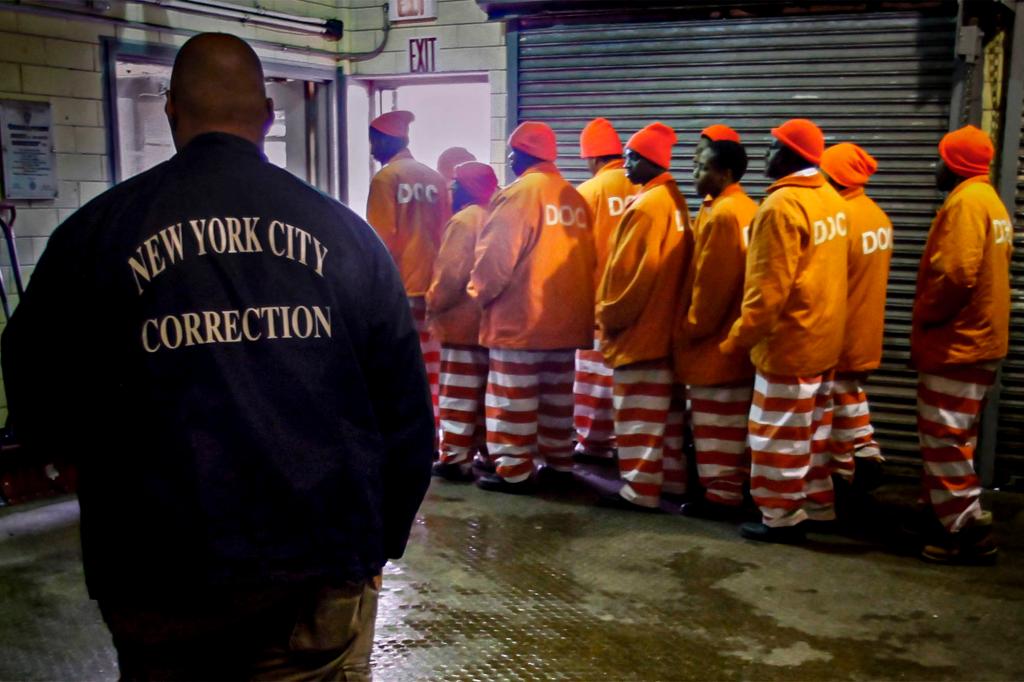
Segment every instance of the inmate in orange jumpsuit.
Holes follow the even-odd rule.
[[[708,501],[737,506],[743,502],[743,487],[749,475],[747,448],[747,421],[751,400],[754,370],[747,358],[723,354],[719,349],[741,312],[748,236],[757,207],[737,182],[724,188],[717,197],[706,199],[699,212],[694,232],[694,254],[684,283],[673,335],[673,359],[677,379],[686,385],[691,404],[691,416],[698,472]]]
[[[886,295],[893,242],[893,228],[888,216],[865,192],[864,187],[849,187],[841,191],[841,195],[847,202],[848,231],[848,279],[847,318],[843,349],[837,366],[833,392],[834,414],[830,444],[833,454],[833,472],[852,481],[855,471],[854,458],[882,459],[878,444],[875,440],[864,386],[868,373],[880,365],[882,353]]]
[[[578,442],[577,451],[594,454],[611,451],[614,440],[612,384],[612,370],[607,365],[600,351],[595,349],[584,349],[577,352],[574,391],[575,400],[574,421]],[[621,158],[607,163],[591,178],[578,186],[578,190],[591,210],[597,265],[595,272],[595,286],[599,283],[608,257],[609,241],[625,210],[626,202],[640,190],[628,179]]]
[[[428,318],[433,335],[441,344],[441,368],[439,384],[440,444],[439,461],[445,464],[469,464],[473,449],[482,449],[484,442],[483,406],[488,366],[488,351],[479,345],[480,308],[466,291],[473,263],[477,237],[487,217],[486,207],[476,204],[469,204],[453,216],[447,225],[435,265],[432,284],[426,296]]]
[[[450,199],[446,183],[436,171],[418,162],[404,149],[394,156],[373,178],[370,185],[367,209],[367,220],[381,238],[398,266],[419,334],[436,416],[437,412],[440,353],[439,345],[431,336],[426,324],[426,306],[423,298],[430,285],[432,267],[440,243],[442,230],[450,215]]]
[[[511,484],[524,481],[531,476],[534,452],[542,455],[555,470],[572,470],[572,389],[575,349],[592,346],[595,255],[589,209],[580,195],[562,176],[553,162],[541,162],[531,167],[492,200],[488,218],[478,238],[468,292],[482,308],[480,345],[489,348],[490,362],[487,391],[487,445],[490,455],[497,458],[497,474]]]
[[[985,174],[966,179],[951,191],[932,224],[919,268],[912,321],[911,358],[920,374],[918,392],[918,429],[924,463],[923,480],[936,516],[948,531],[957,532],[981,516],[980,485],[973,465],[978,423],[986,393],[995,380],[998,363],[1008,352],[1010,299],[1009,277],[1013,229],[1008,213]]]
[[[692,235],[686,203],[670,173],[665,172],[648,182],[629,206],[613,237],[609,258],[599,289],[596,315],[604,357],[613,370],[616,438],[622,484],[619,494],[628,501],[641,506],[657,508],[662,492],[679,494],[685,492],[685,470],[682,460],[682,405],[678,395],[673,405],[673,377],[670,364],[672,325],[686,268],[689,264],[692,247]]]
[[[768,187],[768,194],[755,216],[749,243],[741,315],[720,347],[725,353],[748,351],[757,372],[748,428],[751,451],[751,494],[762,511],[764,524],[770,527],[792,526],[806,519],[827,520],[834,518],[833,495],[829,467],[828,436],[831,414],[831,375],[842,350],[846,304],[847,230],[846,203],[814,167],[781,178]]]

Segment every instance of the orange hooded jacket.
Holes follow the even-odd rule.
[[[746,358],[722,354],[718,346],[728,335],[735,321],[739,318],[742,300],[748,237],[752,221],[757,211],[757,205],[736,182],[725,188],[718,196],[702,205],[694,232],[694,248],[692,261],[685,278],[673,334],[673,356],[676,375],[681,383],[699,386],[711,386],[737,383],[750,379],[755,371]]]
[[[468,291],[483,309],[479,344],[489,348],[536,350],[571,349],[593,347],[594,276],[595,256],[589,211],[582,197],[560,174],[554,163],[544,162],[532,167],[492,199],[488,217],[478,237]]]
[[[441,246],[434,264],[432,283],[426,295],[427,312],[432,331],[441,343],[448,345],[477,345],[479,340],[480,308],[466,291],[474,259],[475,244],[479,233],[487,217],[487,209],[477,204],[469,204],[452,217],[445,228]]]
[[[866,195],[863,187],[851,187],[842,191],[841,195],[847,202],[848,234],[848,271],[847,317],[843,348],[836,370],[842,372],[867,372],[875,369],[880,365],[882,353],[887,284],[893,245],[893,231],[891,221],[883,210]]]
[[[748,250],[741,315],[720,348],[726,354],[749,350],[753,365],[763,373],[809,378],[834,368],[842,350],[847,292],[847,220],[845,202],[817,170],[812,173],[794,173],[772,184],[754,219]]]
[[[596,175],[579,185],[577,189],[590,208],[593,221],[593,232],[597,263],[595,274],[595,286],[599,283],[607,261],[612,233],[618,225],[625,210],[626,201],[641,189],[627,178],[623,160],[619,159],[611,162],[600,169]]]
[[[450,215],[450,197],[445,181],[439,173],[416,161],[406,149],[395,155],[373,178],[370,185],[367,209],[367,221],[374,229],[387,247],[398,267],[408,296],[423,296],[430,286],[432,266],[440,243],[442,230]]]
[[[671,175],[666,172],[649,181],[631,202],[613,235],[609,257],[599,288],[596,318],[600,333],[601,349],[608,364],[613,368],[643,361],[667,358],[671,355],[671,336],[673,317],[685,271],[689,264],[693,239],[686,203]]]
[[[949,194],[932,224],[918,272],[912,322],[911,347],[912,362],[919,371],[932,372],[951,365],[971,364],[1004,358],[1008,350],[1010,293],[1009,273],[1012,248],[1013,228],[1007,211],[986,176],[977,176],[964,181]]]

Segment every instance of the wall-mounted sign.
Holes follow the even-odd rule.
[[[409,62],[409,71],[412,73],[431,73],[436,71],[436,53],[437,37],[421,37],[419,38],[410,38],[408,50]]]
[[[47,102],[36,102],[13,100],[0,100],[0,153],[2,157],[4,197],[8,199],[52,199],[57,196],[56,157],[53,140],[51,105]]]
[[[434,20],[437,19],[437,0],[390,0],[389,5],[389,19],[393,22],[416,21]]]

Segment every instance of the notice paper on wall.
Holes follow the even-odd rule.
[[[47,102],[0,100],[0,155],[3,171],[3,197],[7,199],[52,199],[57,196],[58,188],[53,133],[51,105]]]

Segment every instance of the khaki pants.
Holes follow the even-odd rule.
[[[101,602],[100,606],[117,648],[122,680],[331,680],[363,682],[371,680],[370,661],[379,591],[370,581],[232,597],[212,604],[197,602],[186,607],[179,604],[159,608]]]

